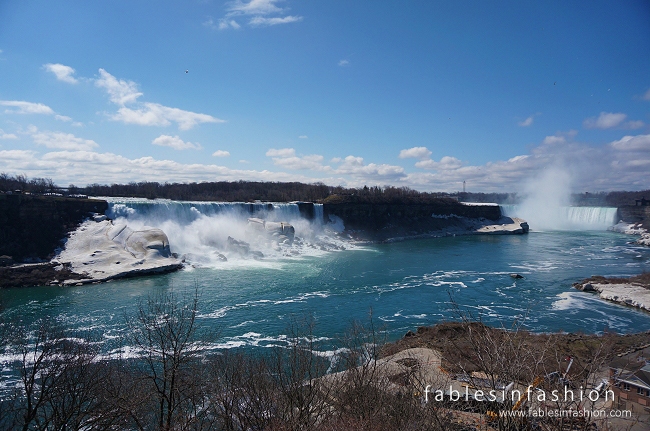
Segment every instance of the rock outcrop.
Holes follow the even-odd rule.
[[[140,230],[134,230],[125,225],[114,225],[112,221],[102,217],[85,221],[70,237],[66,243],[65,248],[53,261],[69,267],[72,272],[84,276],[82,280],[75,279],[65,281],[61,284],[74,284],[95,282],[144,274],[168,272],[179,269],[183,263],[170,252],[169,241],[165,233],[160,229],[146,227]]]
[[[635,282],[635,278],[627,279],[607,279],[603,277],[593,277],[574,284],[572,285],[577,289],[586,292],[598,293],[600,298],[608,301],[641,309],[646,311],[650,311],[650,290],[645,283]]]
[[[325,220],[338,221],[345,228],[344,232],[356,239],[366,241],[390,242],[412,238],[433,237],[452,235],[491,234],[526,234],[529,230],[528,224],[522,219],[503,217],[498,205],[482,204],[464,204],[448,199],[441,199],[435,203],[367,203],[349,202],[324,204]]]
[[[287,222],[272,222],[257,218],[248,218],[248,227],[250,231],[255,232],[270,238],[281,244],[286,243],[290,244],[293,242],[295,235],[295,230],[293,226]]]
[[[645,206],[635,205],[627,205],[618,207],[620,219],[628,223],[632,223],[637,224],[642,228],[646,230],[650,230],[650,206],[646,205]]]
[[[529,225],[525,220],[518,218],[514,218],[504,217],[501,224],[489,224],[485,226],[479,228],[475,230],[476,233],[481,234],[523,234],[528,233],[529,229]]]
[[[646,246],[650,246],[650,234],[641,222],[633,223],[628,223],[624,221],[620,221],[620,222],[608,229],[611,231],[622,233],[629,235],[637,235],[640,237],[633,243],[640,245]]]
[[[326,220],[329,215],[335,215],[343,220],[347,228],[357,230],[380,231],[384,229],[402,227],[420,231],[427,230],[433,230],[440,224],[440,220],[448,220],[455,217],[463,217],[473,219],[485,219],[495,221],[501,218],[500,208],[496,205],[465,205],[450,199],[441,199],[437,203],[366,203],[360,202],[326,203],[322,206]],[[432,217],[433,214],[440,218]]]
[[[642,233],[641,236],[635,243],[639,245],[650,246],[650,233]]]
[[[16,262],[27,262],[42,261],[50,259],[62,245],[61,241],[65,238],[68,233],[74,231],[90,213],[104,213],[108,207],[107,201],[95,199],[79,199],[54,196],[39,196],[20,194],[0,194],[0,255],[6,255]]]

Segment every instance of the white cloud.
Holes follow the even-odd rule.
[[[401,150],[399,154],[399,158],[403,159],[408,158],[426,159],[430,157],[432,153],[428,148],[424,147],[411,147],[413,148]]]
[[[208,16],[206,20],[202,24],[203,26],[215,29],[217,28],[213,19],[211,16]]]
[[[361,157],[356,157],[351,155],[346,157],[342,160],[342,161],[345,166],[345,168],[356,167],[363,167],[364,165],[364,159]]]
[[[0,140],[17,140],[18,138],[18,136],[14,134],[10,134],[6,133],[1,129],[0,130]]]
[[[126,104],[135,102],[143,93],[139,92],[136,82],[131,81],[119,80],[109,73],[100,68],[99,70],[100,78],[95,80],[95,85],[106,90],[109,95],[111,101],[114,103],[122,106]]]
[[[613,113],[601,112],[597,119],[593,117],[584,120],[583,125],[585,128],[592,129],[592,128],[605,129],[613,128],[619,126],[626,119],[627,115],[623,113]]]
[[[54,117],[55,117],[55,119],[66,122],[71,122],[72,120],[72,118],[70,117],[56,114]]]
[[[650,89],[648,89],[645,94],[644,94],[642,98],[645,100],[649,100],[650,102]]]
[[[266,152],[266,156],[271,157],[291,157],[295,156],[295,149],[291,148],[284,148],[282,149],[270,149]]]
[[[521,191],[522,184],[548,167],[559,166],[571,173],[574,187],[576,191],[625,190],[643,190],[650,182],[650,135],[642,135],[625,137],[606,146],[592,146],[571,141],[567,134],[563,145],[541,144],[531,149],[530,153],[473,166],[460,166],[456,158],[448,156],[436,162],[448,168],[440,171],[405,173],[402,167],[385,164],[366,163],[362,157],[350,156],[338,160],[339,167],[318,171],[320,175],[304,176],[281,171],[235,170],[212,164],[184,164],[168,160],[160,160],[149,157],[130,159],[116,154],[87,151],[62,151],[39,154],[35,151],[17,150],[0,151],[0,172],[23,173],[32,177],[49,177],[62,184],[72,183],[79,184],[158,180],[162,177],[169,181],[235,181],[241,179],[255,181],[298,181],[310,183],[321,181],[326,184],[359,187],[365,185],[382,185],[407,186],[424,191],[457,191],[462,189],[462,181],[467,181],[468,189],[474,191]],[[294,149],[280,149],[271,154],[284,155],[285,160],[295,156],[302,162],[320,163],[320,157],[297,156]]]
[[[419,168],[425,169],[444,170],[451,170],[460,168],[462,166],[462,162],[458,159],[454,157],[449,156],[445,156],[441,158],[440,163],[433,160],[421,160],[414,165]]]
[[[231,13],[251,15],[264,15],[282,12],[284,10],[274,4],[281,0],[250,0],[248,3],[240,0],[235,0],[229,4],[227,10]]]
[[[349,60],[345,59],[343,59],[338,62],[338,65],[342,67],[344,66],[348,66],[350,64]]]
[[[180,130],[188,130],[201,123],[221,123],[225,121],[209,115],[169,107],[156,103],[137,103],[134,108],[126,107],[127,103],[136,103],[138,98],[144,94],[138,91],[137,84],[132,81],[119,80],[103,69],[99,69],[101,77],[95,81],[97,86],[106,89],[112,102],[120,106],[117,113],[110,115],[110,119],[128,124],[134,124],[148,126],[168,126],[173,122],[177,123]]]
[[[41,132],[32,127],[29,131],[33,140],[37,145],[41,145],[51,149],[72,150],[91,150],[99,146],[95,141],[79,138],[71,134],[60,132],[51,132],[47,131]]]
[[[636,121],[631,121],[624,123],[623,127],[626,129],[632,129],[632,130],[641,128],[645,126],[645,123],[642,121],[638,120]]]
[[[243,179],[254,181],[298,181],[307,183],[315,181],[309,177],[281,172],[230,169],[226,167],[212,164],[184,164],[169,160],[161,160],[150,157],[131,159],[112,153],[100,153],[89,151],[61,151],[51,152],[40,155],[34,151],[16,150],[0,151],[0,172],[14,173],[23,173],[30,177],[48,177],[60,184],[74,183],[80,185],[95,183],[105,184],[135,181],[160,181],[160,177],[171,182],[209,181],[234,181]]]
[[[142,108],[138,109],[133,109],[125,107],[119,108],[117,113],[111,116],[112,120],[120,121],[129,124],[134,124],[148,126],[167,126],[172,122],[176,122],[180,130],[188,130],[201,123],[223,123],[225,121],[206,114],[196,113],[175,108],[168,107],[155,103],[144,103]]]
[[[308,139],[308,136],[306,135],[301,135],[297,137],[300,139]]]
[[[218,150],[213,153],[212,152],[212,156],[217,157],[229,157],[230,155],[231,154],[227,151],[223,150]]]
[[[282,149],[271,149],[266,152],[266,156],[271,157],[275,165],[283,167],[292,170],[301,170],[305,169],[317,171],[326,171],[331,170],[331,166],[326,166],[322,164],[324,157],[320,155],[313,155],[297,156],[294,148],[284,148]]]
[[[210,28],[214,30],[223,30],[231,28],[235,29],[239,29],[241,26],[233,19],[221,19],[216,24],[212,17],[208,17],[206,21],[202,23],[205,26]]]
[[[615,141],[610,144],[612,148],[622,151],[650,151],[650,134],[648,135],[625,136],[619,140]]]
[[[392,165],[371,163],[366,165],[363,158],[350,155],[344,158],[340,166],[334,172],[338,174],[349,175],[353,177],[356,181],[367,182],[377,184],[388,184],[406,178],[403,167]]]
[[[66,116],[57,114],[48,106],[41,103],[35,103],[23,101],[0,101],[0,106],[6,106],[15,108],[17,109],[8,109],[3,112],[13,114],[34,114],[53,115],[56,120],[67,122],[71,122],[73,118]],[[73,123],[73,125],[81,125],[81,123]]]
[[[233,28],[237,29],[241,26],[232,18],[235,16],[252,16],[248,23],[252,27],[267,26],[271,26],[301,21],[304,17],[295,15],[277,16],[269,16],[272,15],[278,15],[284,13],[288,9],[279,7],[275,4],[283,0],[251,0],[247,2],[240,0],[236,0],[228,3],[227,12],[224,18],[220,19],[217,27],[211,18],[203,24],[213,28],[218,28],[222,30]]]
[[[222,19],[224,20],[220,20],[218,28],[222,30],[230,28],[237,29],[238,29],[242,26],[241,25],[237,23],[238,22],[232,19],[228,20],[226,19]]]
[[[16,110],[5,110],[5,113],[26,114],[36,114],[53,115],[54,111],[48,106],[40,103],[35,103],[23,101],[8,101],[0,100],[0,106],[6,106],[10,107],[17,108]]]
[[[172,148],[176,150],[182,150],[193,149],[198,150],[202,149],[201,144],[194,144],[190,142],[184,142],[179,136],[161,135],[159,137],[155,138],[152,142],[153,145],[163,146]]]
[[[534,116],[529,116],[529,117],[522,121],[518,122],[518,125],[522,127],[528,127],[532,125],[534,121]]]
[[[543,144],[550,145],[561,144],[566,142],[566,138],[564,136],[560,136],[554,135],[556,136],[548,136],[544,138],[543,143]]]
[[[54,74],[58,80],[65,82],[74,84],[79,81],[74,77],[75,71],[72,67],[61,64],[55,64],[49,63],[42,66],[46,69],[46,70]]]
[[[304,18],[300,16],[270,17],[267,17],[257,16],[252,18],[248,23],[252,26],[270,26],[295,22],[301,21]]]

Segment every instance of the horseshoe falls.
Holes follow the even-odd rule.
[[[536,207],[532,208],[524,204],[525,205],[501,205],[501,210],[504,215],[511,217],[519,217],[527,220],[532,230],[555,230],[576,231],[605,230],[618,222],[618,209],[614,207],[577,207],[569,206],[540,208]]]

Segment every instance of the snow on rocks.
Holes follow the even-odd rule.
[[[598,293],[600,298],[606,300],[620,304],[642,309],[646,311],[650,311],[650,289],[641,285],[633,283],[610,283],[604,284],[587,282],[585,283],[575,283],[573,287],[586,292],[593,292]]]
[[[635,244],[646,246],[650,246],[650,233],[646,229],[642,227],[641,223],[629,223],[622,221],[608,229],[609,230],[630,235],[638,235],[641,237],[635,241]]]
[[[635,243],[639,245],[650,246],[650,233],[642,233],[641,236]]]
[[[123,224],[114,225],[112,221],[104,217],[96,217],[84,222],[70,237],[66,242],[65,247],[55,259],[62,264],[68,264],[73,273],[82,274],[87,278],[80,280],[66,280],[62,284],[82,284],[142,274],[167,272],[179,269],[183,264],[170,252],[169,241],[165,233],[161,229],[147,227],[136,231]]]

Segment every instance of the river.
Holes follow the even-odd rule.
[[[233,205],[165,202],[150,203],[127,199],[111,201],[111,216],[135,226],[146,225],[161,227],[169,235],[172,251],[185,255],[191,265],[179,272],[77,287],[43,287],[4,290],[2,297],[9,318],[28,322],[43,316],[51,316],[82,336],[91,334],[112,349],[112,344],[126,328],[125,320],[137,310],[138,303],[159,292],[173,291],[180,295],[199,289],[199,323],[216,335],[213,348],[284,346],[289,326],[294,320],[313,319],[314,333],[328,348],[336,349],[342,336],[354,320],[367,321],[371,313],[375,324],[393,340],[420,326],[458,319],[458,312],[470,313],[488,324],[508,327],[516,320],[529,330],[540,332],[564,330],[598,333],[608,330],[622,333],[650,330],[650,314],[599,300],[595,295],[574,290],[571,283],[592,275],[627,276],[650,270],[650,249],[630,244],[632,237],[603,230],[601,218],[592,230],[559,230],[532,231],[527,235],[501,236],[461,236],[414,240],[394,243],[353,246],[325,231],[319,223],[302,219],[296,209],[288,205],[280,205],[267,217],[286,218],[296,227],[296,234],[305,244],[295,255],[263,248],[265,259],[231,259],[224,263],[217,258],[216,244],[229,234],[236,235],[245,223],[245,218]],[[522,274],[524,279],[512,279],[511,273]],[[325,252],[317,245],[328,243]]]

